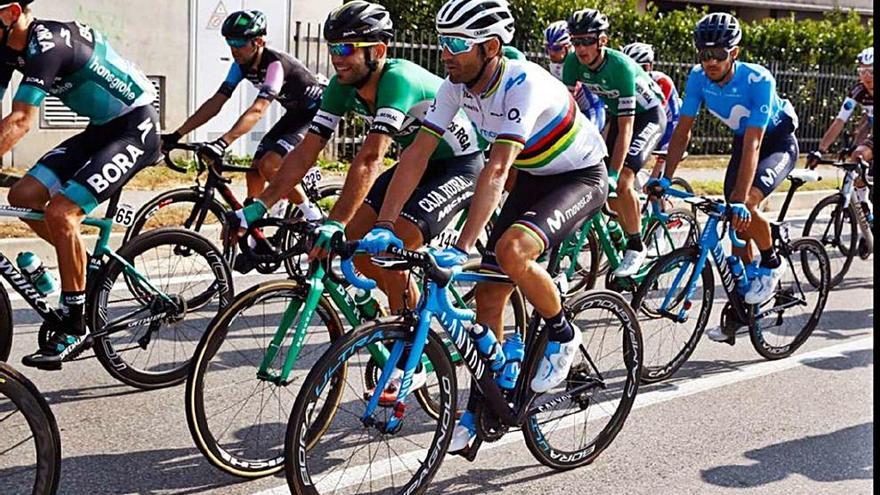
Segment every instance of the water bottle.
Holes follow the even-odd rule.
[[[481,324],[477,323],[470,330],[471,335],[477,346],[478,352],[488,361],[490,369],[494,372],[500,371],[504,366],[506,360],[505,354],[494,333],[490,328]]]
[[[623,247],[622,241],[624,237],[622,228],[618,222],[614,219],[610,219],[607,224],[607,229],[611,240],[615,246],[619,248],[619,249]]]
[[[519,334],[516,333],[506,338],[502,348],[506,358],[506,362],[502,372],[496,380],[500,387],[505,390],[509,390],[513,389],[515,385],[522,366],[522,361],[524,358],[524,344]]]
[[[739,293],[743,295],[749,290],[750,286],[749,280],[745,273],[745,269],[742,261],[738,256],[732,255],[727,258],[728,264],[736,282],[736,287]]]
[[[356,289],[354,301],[356,306],[365,319],[371,320],[376,318],[379,313],[379,303],[371,296],[371,292],[359,288]]]
[[[25,276],[37,290],[44,296],[56,291],[57,283],[54,277],[45,267],[40,259],[36,254],[29,252],[21,252],[17,257],[16,261],[19,268]]]

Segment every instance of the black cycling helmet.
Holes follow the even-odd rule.
[[[264,13],[256,10],[248,10],[246,11],[238,11],[231,14],[224,20],[221,31],[223,38],[251,39],[267,35],[267,21]]]
[[[607,31],[610,26],[607,16],[595,9],[583,9],[574,12],[567,20],[568,28],[570,35],[580,35],[594,33],[601,33]]]
[[[344,4],[330,12],[323,27],[323,34],[326,41],[332,43],[351,41],[376,41],[387,43],[393,36],[393,24],[388,10],[382,5],[361,0],[355,0]]]
[[[739,23],[733,15],[726,13],[711,13],[704,16],[697,24],[693,32],[695,46],[699,50],[705,48],[715,47],[732,48],[738,45],[742,37],[742,31]]]

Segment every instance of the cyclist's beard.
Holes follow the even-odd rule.
[[[465,86],[469,89],[473,88],[473,86],[477,84],[484,74],[489,64],[492,59],[486,56],[484,48],[482,44],[478,46],[480,50],[483,60],[481,67],[475,77],[469,80],[464,82]]]
[[[378,68],[378,62],[372,59],[371,53],[369,47],[364,47],[366,64],[368,70],[364,75],[352,83],[352,84],[356,89],[360,89],[366,85],[372,75]]]

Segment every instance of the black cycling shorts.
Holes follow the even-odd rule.
[[[538,176],[519,170],[514,187],[509,194],[493,227],[487,245],[487,251],[482,260],[482,268],[494,271],[501,271],[494,254],[495,246],[505,232],[511,228],[521,229],[541,242],[545,252],[559,244],[585,221],[597,213],[606,202],[608,193],[608,182],[606,166],[600,165],[554,175]]]
[[[37,161],[27,173],[44,185],[52,195],[59,192],[79,205],[84,213],[88,214],[122,188],[138,171],[157,162],[161,158],[158,130],[158,116],[153,106],[142,106],[103,125],[90,125],[82,132],[64,141]]]
[[[782,123],[771,132],[764,135],[759,153],[759,159],[752,186],[760,190],[765,197],[769,196],[784,180],[795,167],[797,162],[799,150],[798,142],[794,134],[794,126],[789,123]],[[743,137],[738,135],[734,140],[732,153],[725,178],[724,187],[725,197],[728,201],[735,187],[742,157]]]
[[[624,160],[624,167],[631,169],[635,173],[639,172],[649,160],[653,151],[657,148],[664,135],[667,124],[667,119],[664,107],[661,105],[634,116],[633,132],[629,150]],[[609,116],[608,131],[606,140],[609,156],[613,154],[615,144],[619,131],[617,116]]]
[[[440,160],[431,160],[418,185],[402,209],[401,216],[417,225],[422,233],[425,243],[443,231],[448,223],[463,209],[469,205],[475,189],[477,178],[484,164],[482,151],[466,155]],[[394,173],[398,166],[406,166],[399,164],[382,173],[377,179],[364,201],[378,214]]]
[[[288,110],[279,120],[265,135],[261,140],[254,155],[254,161],[258,161],[270,152],[276,153],[283,158],[297,146],[303,139],[308,129],[315,112],[297,113],[296,115]]]

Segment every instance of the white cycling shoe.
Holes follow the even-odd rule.
[[[746,304],[760,304],[768,300],[774,293],[776,288],[786,271],[786,264],[783,260],[778,267],[774,269],[765,268],[763,267],[759,268],[758,277],[753,280],[749,289],[744,295],[743,299]]]
[[[447,450],[448,454],[455,454],[464,450],[469,446],[472,439],[476,436],[476,432],[473,415],[470,411],[466,411],[455,426],[449,446]]]
[[[705,335],[711,340],[715,342],[724,343],[731,343],[731,337],[720,325],[712,328],[705,332]],[[735,335],[739,335],[741,334],[748,333],[749,329],[748,326],[741,326],[735,331]]]
[[[574,331],[574,337],[571,341],[563,343],[548,341],[545,351],[537,372],[530,385],[532,390],[537,393],[544,393],[554,388],[566,379],[582,342],[581,332],[576,326],[571,325]]]
[[[647,248],[644,248],[640,251],[638,251],[627,249],[619,266],[614,270],[613,275],[618,278],[626,278],[634,276],[638,273],[648,254]]]
[[[383,406],[392,405],[396,400],[401,387],[401,383],[403,376],[403,370],[395,368],[382,394],[380,395],[379,404]],[[409,394],[425,386],[427,375],[424,368],[420,367],[413,375],[411,384],[409,388]],[[372,388],[365,393],[365,397],[368,401],[373,392]]]

